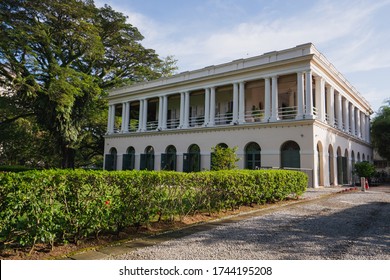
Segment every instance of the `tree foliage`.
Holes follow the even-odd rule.
[[[237,147],[232,148],[226,147],[220,145],[216,145],[218,146],[212,147],[211,166],[211,170],[215,171],[224,170],[231,170],[236,168],[236,162],[240,160],[239,159],[236,154],[237,148]]]
[[[354,168],[354,172],[360,177],[370,178],[370,177],[374,175],[375,171],[375,166],[372,164],[366,161],[361,162],[355,163]]]
[[[383,106],[379,111],[376,117],[373,119],[371,127],[372,142],[379,155],[384,158],[390,161],[390,104],[390,100],[387,100],[388,106]]]
[[[103,144],[101,123],[95,123],[106,109],[105,90],[110,88],[141,81],[154,79],[170,73],[175,70],[175,61],[171,56],[162,61],[154,50],[145,48],[140,43],[143,37],[137,28],[128,23],[126,17],[108,6],[96,8],[92,0],[71,0],[67,1],[55,0],[1,0],[0,5],[0,75],[0,86],[6,89],[1,96],[1,104],[13,104],[0,112],[0,126],[26,116],[33,116],[41,128],[49,132],[54,141],[58,153],[62,159],[61,167],[73,167],[77,150],[86,145],[82,140],[93,139]]]

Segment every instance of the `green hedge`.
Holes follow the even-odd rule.
[[[119,231],[125,227],[146,224],[155,219],[170,219],[175,216],[182,216],[202,211],[215,212],[238,207],[242,205],[260,204],[284,199],[289,196],[299,196],[306,190],[307,176],[301,172],[281,170],[264,170],[252,171],[244,170],[189,173],[142,171],[119,171],[111,172],[103,171],[65,170],[47,170],[43,171],[29,171],[21,173],[0,173],[0,244],[17,243],[23,246],[30,246],[38,242],[53,244],[57,242],[75,242],[90,235],[110,231]]]

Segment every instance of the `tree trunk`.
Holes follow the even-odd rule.
[[[61,150],[62,150],[62,157],[61,168],[66,169],[74,169],[75,167],[75,156],[76,150],[72,148],[70,148],[64,145]]]

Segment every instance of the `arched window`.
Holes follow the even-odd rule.
[[[328,150],[328,165],[329,171],[328,169],[329,175],[329,183],[330,185],[334,185],[334,156],[333,149],[332,145],[329,145]]]
[[[201,165],[201,160],[200,149],[198,145],[194,144],[192,144],[188,149],[188,153],[183,154],[183,171],[186,172],[195,172],[200,171]]]
[[[134,147],[130,146],[131,147],[128,147],[126,154],[123,155],[122,171],[123,170],[133,170],[135,167],[135,151]]]
[[[261,150],[260,146],[256,143],[255,142],[251,142],[245,146],[245,168],[248,169],[257,169],[261,167]]]
[[[284,168],[288,167],[291,168],[300,168],[300,148],[298,144],[296,142],[292,141],[286,141],[281,147],[281,167]]]
[[[112,170],[116,170],[117,166],[117,152],[116,148],[111,148],[108,155],[107,153],[105,156],[105,170],[112,171]]]
[[[339,185],[343,184],[344,173],[343,164],[343,158],[342,154],[341,149],[342,148],[338,147],[337,152],[337,181]]]
[[[176,146],[170,145],[166,148],[166,150],[164,154],[161,154],[161,168],[162,170],[166,170],[175,171],[176,169],[176,155],[177,151],[175,147]]]
[[[144,154],[141,154],[141,158],[140,167],[141,170],[154,170],[154,148],[151,146],[147,146],[145,149]]]
[[[343,160],[343,184],[348,184],[349,182],[349,154],[347,149],[345,149]]]
[[[218,147],[226,149],[227,147],[228,149],[228,145],[225,143],[221,143],[217,144]]]
[[[324,185],[324,181],[323,178],[324,177],[323,173],[323,150],[322,143],[319,141],[317,144],[317,182],[319,186],[323,186]]]
[[[355,167],[356,160],[355,158],[355,154],[353,150],[351,153],[351,169],[352,173],[354,171]],[[353,175],[353,173],[352,174],[352,182],[353,186],[354,184],[357,180],[356,176]]]

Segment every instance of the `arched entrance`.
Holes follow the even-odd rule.
[[[127,148],[126,154],[123,155],[122,170],[133,170],[135,167],[135,151],[134,147],[131,146]]]
[[[260,146],[256,143],[255,142],[251,142],[247,144],[245,148],[245,168],[248,169],[257,169],[261,167],[261,150]]]
[[[201,158],[200,149],[198,145],[194,144],[191,144],[188,149],[188,153],[183,154],[183,171],[186,172],[196,172],[200,171],[201,167]]]
[[[164,154],[161,154],[161,168],[162,170],[175,171],[176,169],[176,160],[177,156],[176,155],[177,151],[175,146],[171,145],[169,145],[166,149]]]
[[[105,165],[104,169],[110,171],[116,170],[117,168],[117,151],[114,147],[110,149],[109,154],[106,154],[105,157]]]
[[[328,171],[329,179],[329,183],[330,185],[334,185],[335,184],[334,179],[334,154],[332,145],[329,145],[328,150],[328,166],[329,170]]]
[[[292,141],[288,141],[281,145],[281,167],[284,168],[288,167],[291,168],[300,168],[300,148],[298,144],[296,142]]]
[[[337,179],[338,185],[342,185],[343,183],[343,158],[341,153],[341,149],[339,146],[337,149]]]
[[[319,141],[317,144],[317,171],[316,169],[317,175],[317,182],[318,186],[323,186],[324,184],[324,179],[323,154],[323,150],[322,143]]]
[[[345,149],[343,160],[343,184],[349,184],[350,177],[349,156],[348,151],[349,150]]]
[[[147,146],[145,149],[144,153],[142,154],[141,155],[140,170],[154,170],[154,148],[151,146]]]

